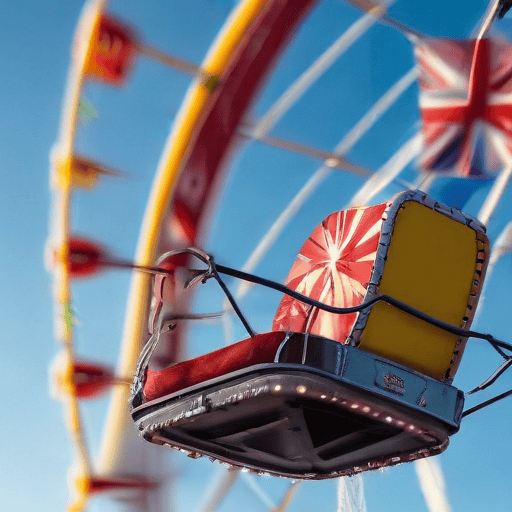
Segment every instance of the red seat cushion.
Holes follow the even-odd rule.
[[[276,352],[286,335],[283,331],[260,334],[226,347],[190,360],[184,361],[160,371],[151,371],[148,367],[144,389],[145,399],[150,401],[214,378],[257,364],[273,362]]]

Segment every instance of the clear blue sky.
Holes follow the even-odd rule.
[[[4,1],[0,6],[0,174],[3,185],[0,189],[0,317],[3,328],[0,363],[3,390],[0,447],[0,493],[5,511],[63,511],[68,501],[66,474],[73,458],[64,425],[61,405],[50,397],[47,370],[58,349],[53,337],[51,283],[42,261],[49,219],[48,155],[57,135],[72,38],[82,6],[82,1],[48,0],[44,2]],[[130,259],[134,253],[146,200],[161,151],[190,80],[153,62],[138,58],[128,87],[120,90],[90,83],[83,95],[98,110],[98,116],[78,130],[77,148],[88,156],[127,172],[127,178],[105,181],[94,191],[75,194],[73,204],[73,230],[106,243],[116,253]],[[414,65],[410,42],[391,28],[376,26],[359,40],[276,126],[272,134],[329,151],[389,86]],[[207,245],[219,262],[240,267],[275,217],[320,164],[306,158],[252,144],[234,156],[231,168],[236,172],[223,190],[223,208],[216,219]],[[468,418],[440,460],[445,473],[449,500],[454,511],[509,511],[512,494],[509,479],[512,469],[510,399]],[[234,3],[230,0],[142,1],[112,2],[112,10],[138,28],[146,42],[199,63]],[[130,275],[106,274],[74,286],[73,305],[79,324],[76,329],[76,348],[80,355],[116,365]],[[254,109],[261,116],[286,87],[360,15],[339,0],[321,2],[311,21],[300,31]],[[335,171],[304,206],[257,271],[263,276],[282,280],[304,238],[325,215],[342,207],[364,181]],[[421,32],[436,36],[464,37],[469,34],[487,6],[483,0],[398,0],[390,14]],[[373,169],[379,168],[418,128],[417,90],[414,85],[347,156],[353,161]],[[368,511],[427,511],[412,464],[364,476]],[[512,260],[510,255],[501,259],[488,284],[485,303],[476,328],[512,343],[512,329],[509,325]],[[177,491],[182,510],[191,510],[200,503],[201,490],[212,477],[215,465],[176,457]],[[485,378],[500,361],[483,343],[470,342],[454,385],[466,390]],[[289,511],[334,511],[336,507],[334,482],[305,484]],[[268,329],[279,297],[256,291],[243,304],[258,331]],[[99,448],[108,398],[84,406],[84,419],[93,455]],[[266,510],[241,479],[221,510]],[[201,353],[222,343],[220,326],[206,326],[197,331],[190,353]],[[512,217],[511,191],[507,192],[488,229],[492,241]],[[260,480],[261,485],[276,502],[286,484],[280,480]],[[219,310],[218,294],[206,292],[198,307]],[[89,510],[123,510],[109,502],[94,499]],[[493,391],[500,392],[512,386],[512,374],[505,375]],[[477,214],[482,198],[477,196],[469,205],[469,213]],[[412,165],[402,176],[412,181],[417,173]],[[390,186],[387,196],[399,190]]]

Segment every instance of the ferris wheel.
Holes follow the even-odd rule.
[[[401,190],[435,187],[443,164],[438,147],[420,155],[421,166],[438,173],[419,172],[412,164],[428,140],[457,137],[428,124],[428,107],[422,108],[425,129],[421,132],[416,96],[419,76],[422,94],[435,89],[436,80],[461,79],[450,60],[442,61],[444,47],[436,48],[434,71],[429,76],[434,42],[395,16],[392,3],[359,1],[243,0],[231,10],[231,2],[192,3],[150,8],[100,0],[86,3],[76,32],[59,136],[52,153],[52,213],[48,255],[54,278],[56,337],[62,348],[53,368],[56,391],[62,399],[76,459],[70,474],[71,510],[82,510],[95,495],[115,498],[128,510],[192,510],[225,510],[243,493],[251,497],[250,510],[309,510],[321,494],[329,494],[329,510],[366,510],[361,475],[321,483],[260,477],[227,464],[213,464],[189,450],[168,451],[141,441],[129,414],[130,389],[140,353],[154,327],[151,272],[157,269],[161,255],[193,246],[215,255],[215,261],[283,283],[303,242],[319,221],[334,211],[385,202]],[[231,302],[208,284],[176,298],[175,307],[183,321],[165,335],[154,353],[161,368],[230,345],[245,336]],[[128,302],[117,369],[99,363],[103,348],[86,359],[77,351],[77,341],[87,326],[77,324],[78,297],[97,293],[99,305],[105,286],[120,286],[124,297],[113,307],[111,290],[105,296],[108,317]],[[492,169],[470,186],[471,192],[488,189],[477,217],[487,225],[504,193],[512,170],[506,138],[494,126]],[[269,329],[281,296],[246,283],[230,283],[232,297],[259,333]],[[435,458],[414,462],[428,510],[449,510],[442,471]],[[80,401],[108,391],[111,398],[98,452],[92,455]],[[100,201],[82,199],[86,192],[92,196],[107,183],[133,182],[127,198],[119,199],[121,192],[99,192],[103,201],[118,202],[119,216],[105,220]],[[135,268],[128,291],[126,282],[93,280],[96,291],[86,290],[85,279],[109,267]],[[501,2],[492,2],[487,11],[471,13],[471,22],[481,31],[474,34],[484,41]],[[134,217],[147,199],[136,251],[134,247]],[[510,236],[505,232],[491,259],[491,265],[507,250]],[[476,50],[469,43],[456,48],[472,64]],[[155,134],[160,145],[156,156],[144,147]],[[139,183],[148,182],[152,172],[148,161],[158,164],[151,189]],[[496,52],[507,55],[505,43],[499,41]],[[173,113],[170,135],[162,134],[170,119]],[[171,31],[165,22],[175,9]],[[188,30],[184,45],[174,43]],[[137,166],[143,167],[143,175],[138,182]],[[94,324],[81,313],[80,322]],[[472,162],[473,153],[459,157]],[[186,493],[177,490],[187,482]]]

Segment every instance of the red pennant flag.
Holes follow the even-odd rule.
[[[115,491],[124,490],[137,490],[141,491],[153,489],[159,485],[155,482],[150,481],[143,478],[111,478],[95,476],[88,478],[88,494],[95,494]]]
[[[86,240],[77,238],[71,238],[69,241],[69,251],[68,255],[69,269],[69,276],[72,278],[78,278],[90,276],[100,271],[105,264],[105,252],[100,246]]]
[[[100,175],[120,176],[121,173],[107,168],[93,161],[79,157],[73,156],[71,162],[72,180],[73,186],[84,188],[93,188],[97,183]]]
[[[66,353],[62,353],[57,356],[50,369],[52,394],[55,398],[59,399],[71,394],[80,399],[94,398],[106,392],[113,385],[119,383],[129,383],[128,379],[116,377],[113,371],[110,367],[90,362],[79,360],[70,361]]]
[[[111,386],[120,381],[115,376],[113,371],[108,367],[102,365],[90,363],[82,361],[78,361],[73,364],[73,376],[72,378],[75,390],[76,396],[81,399],[94,398],[106,392]]]
[[[70,278],[78,278],[91,276],[106,268],[118,268],[133,269],[152,274],[168,273],[167,267],[151,267],[138,265],[132,262],[115,258],[109,255],[109,253],[98,244],[87,240],[75,237],[70,237],[68,247],[68,274]],[[173,256],[173,265],[178,265],[179,256]],[[57,253],[55,253],[55,259],[57,259]],[[185,256],[181,256],[181,262]]]
[[[135,37],[130,29],[111,17],[106,15],[102,15],[99,23],[97,40],[93,41],[93,46],[89,62],[86,67],[86,74],[94,79],[117,85],[121,85],[127,75],[136,50],[137,43]]]

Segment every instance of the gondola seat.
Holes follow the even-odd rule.
[[[193,456],[204,455],[235,466],[292,478],[321,479],[347,475],[441,453],[459,427],[464,401],[462,393],[451,385],[463,352],[465,339],[447,332],[382,301],[363,311],[346,315],[329,313],[284,295],[270,330],[208,354],[155,371],[145,359],[139,364],[132,401],[132,417],[145,440],[183,450]],[[474,315],[487,264],[489,245],[482,225],[470,217],[439,204],[421,193],[408,191],[388,203],[330,214],[303,245],[287,279],[287,286],[318,301],[336,307],[352,307],[384,293],[442,321],[468,329]]]

